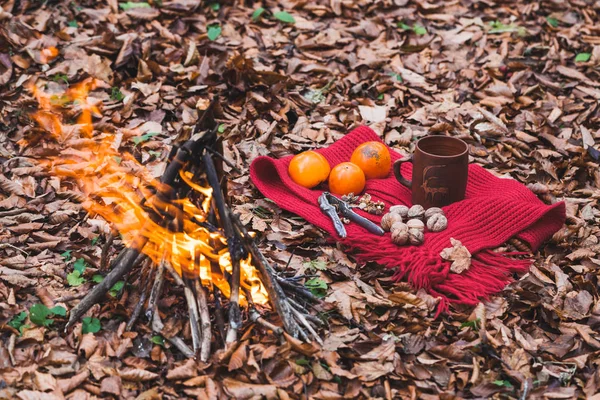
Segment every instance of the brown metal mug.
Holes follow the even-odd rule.
[[[464,199],[468,177],[468,145],[460,139],[444,136],[428,136],[422,138],[418,141],[413,156],[394,162],[394,173],[398,181],[403,185],[412,190],[412,203],[421,205],[425,208],[445,206]],[[401,164],[413,160],[412,182],[403,177],[400,170]]]

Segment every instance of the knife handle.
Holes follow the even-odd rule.
[[[379,226],[366,218],[359,215],[353,212],[349,212],[351,213],[347,213],[346,217],[352,221],[365,228],[370,232],[379,236],[383,236],[385,233],[383,229]]]

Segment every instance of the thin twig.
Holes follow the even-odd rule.
[[[88,293],[84,292],[80,292],[75,294],[63,296],[55,299],[54,300],[55,303],[60,303],[64,302],[64,303],[75,300],[83,298]]]
[[[204,362],[209,361],[212,336],[212,329],[207,301],[206,289],[202,285],[199,277],[195,281],[195,288],[197,296],[197,301],[199,312],[200,322],[200,326],[202,337],[200,347],[200,360]]]
[[[277,281],[275,272],[267,260],[259,249],[256,243],[238,217],[232,213],[231,215],[236,227],[244,240],[244,244],[252,257],[253,263],[257,268],[261,276],[261,279],[268,293],[270,302],[281,319],[285,329],[292,337],[298,337],[298,332],[299,326],[291,313],[289,304],[287,302],[288,299],[282,288]]]
[[[274,333],[279,336],[283,334],[283,330],[282,328],[275,325],[266,320],[261,316],[259,312],[252,308],[249,312],[249,316],[250,320],[257,323],[270,330]]]
[[[198,304],[194,294],[193,283],[190,279],[183,277],[184,287],[184,294],[187,302],[188,308],[189,320],[192,337],[193,349],[195,353],[200,349],[201,345],[201,335],[199,327],[199,319]]]
[[[195,354],[193,350],[189,348],[181,338],[175,336],[167,339],[170,343],[174,345],[179,351],[187,357],[190,358],[194,357]],[[158,310],[153,311],[152,328],[152,332],[162,335],[162,330],[164,326],[160,317]]]
[[[221,292],[219,288],[213,285],[213,291],[215,306],[215,319],[218,331],[224,344],[225,341],[225,324],[224,320],[223,309],[221,301]]]
[[[225,343],[231,343],[237,341],[237,332],[241,326],[241,314],[239,304],[240,278],[240,261],[242,257],[242,250],[240,241],[235,231],[230,217],[230,213],[226,204],[220,185],[216,169],[210,153],[207,150],[203,155],[204,166],[205,166],[207,179],[213,191],[213,199],[217,209],[219,219],[226,235],[232,266],[231,280],[230,284],[229,313],[229,326],[226,335]]]
[[[65,330],[70,327],[94,305],[100,303],[105,294],[109,291],[118,280],[133,267],[135,261],[140,253],[134,248],[126,248],[118,258],[118,262],[113,267],[109,274],[83,298],[81,302],[71,310],[68,322],[65,327]],[[142,239],[137,247],[140,248],[144,246],[147,240],[148,239]]]
[[[297,319],[311,334],[314,338],[319,344],[323,345],[323,341],[322,340],[309,322],[305,319],[304,315],[294,308],[291,308],[293,313]]]
[[[101,253],[100,266],[100,270],[105,270],[107,266],[108,258],[108,254],[111,246],[114,240],[114,236],[112,231],[111,231],[106,239],[106,241],[102,248]]]
[[[153,276],[152,272],[156,270],[150,265],[152,261],[148,258],[144,264],[143,263],[140,279],[140,284],[141,290],[140,297],[134,308],[134,310],[126,326],[126,330],[129,331],[132,329],[140,314],[145,303],[151,288],[151,277]],[[148,269],[149,270],[147,274],[144,275],[144,271]],[[146,279],[143,277],[146,276]]]
[[[164,278],[165,260],[158,265],[157,270],[155,275],[155,279],[152,287],[148,301],[148,305],[145,314],[148,320],[152,320],[152,313],[154,312],[156,303],[162,289]]]

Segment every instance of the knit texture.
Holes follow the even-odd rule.
[[[356,250],[356,256],[359,261],[373,261],[388,268],[396,269],[393,277],[397,280],[406,279],[415,289],[424,288],[432,295],[440,298],[438,313],[446,311],[450,303],[475,305],[482,299],[503,289],[512,280],[512,273],[527,271],[531,261],[515,258],[519,253],[504,254],[491,251],[513,237],[527,242],[534,251],[565,223],[565,206],[563,202],[548,206],[541,202],[530,190],[515,180],[497,178],[479,165],[470,165],[465,200],[450,205],[443,208],[448,220],[448,229],[437,233],[426,232],[422,246],[397,246],[393,244],[389,233],[382,237],[370,233],[355,223],[346,225],[348,236],[342,242]],[[278,160],[264,156],[256,158],[250,168],[251,179],[261,193],[282,208],[298,215],[329,233],[336,240],[341,240],[337,235],[331,220],[320,211],[317,200],[323,190],[308,189],[294,183],[289,176],[288,169],[291,156]],[[359,127],[329,147],[318,150],[329,162],[332,168],[339,163],[348,161],[357,146],[368,141],[381,141],[376,133],[368,127]],[[391,173],[387,178],[367,180],[365,191],[375,199],[385,202],[386,207],[399,204],[411,206],[411,191],[400,184]],[[459,239],[473,255],[470,269],[460,274],[450,272],[451,263],[442,259],[439,254],[444,248],[451,247],[450,238]],[[410,180],[412,170],[412,163],[403,163],[402,174]],[[358,213],[379,224],[382,218],[357,210]],[[390,149],[393,162],[402,157]]]

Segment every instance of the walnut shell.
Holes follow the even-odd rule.
[[[392,231],[392,236],[391,234],[392,241],[394,244],[399,245],[404,245],[408,243],[409,239],[409,234],[408,229],[397,229]]]
[[[409,241],[411,245],[419,245],[423,243],[424,239],[424,233],[422,230],[414,229],[409,229],[408,231]]]
[[[384,231],[390,231],[392,226],[393,225],[398,222],[402,222],[402,216],[398,214],[392,213],[388,213],[383,216],[381,222],[381,226]]]
[[[445,230],[447,227],[448,222],[446,217],[442,214],[433,214],[427,221],[427,227],[429,231],[434,232],[439,232]]]
[[[442,209],[437,207],[433,207],[426,210],[424,216],[425,220],[427,220],[432,216],[436,214],[439,214],[444,215],[444,213]]]
[[[404,205],[394,205],[396,206],[391,206],[389,210],[390,213],[395,213],[400,214],[403,218],[407,217],[409,209],[410,208]]]
[[[421,219],[422,221],[425,212],[424,208],[420,205],[413,205],[409,210],[407,215],[409,219]]]
[[[409,229],[414,229],[423,231],[425,227],[424,223],[421,220],[417,219],[412,219],[408,221],[406,225],[407,225]]]
[[[409,227],[405,223],[401,222],[395,222],[397,223],[393,224],[390,230],[392,232],[400,230],[403,231],[408,231]]]

